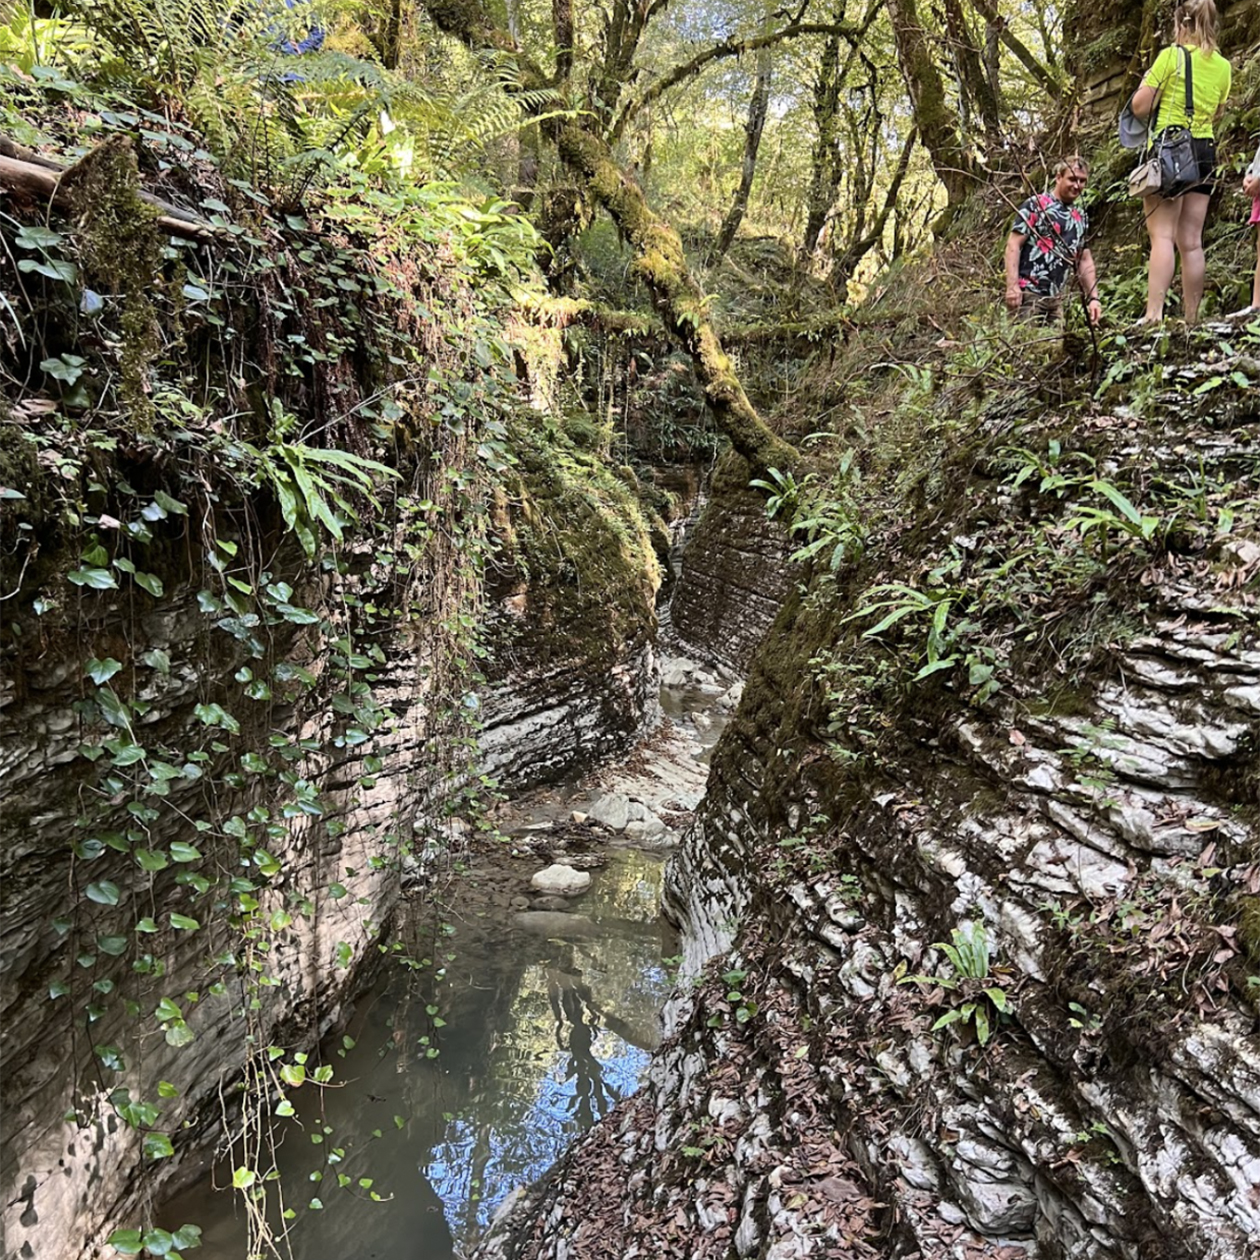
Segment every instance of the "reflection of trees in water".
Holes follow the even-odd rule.
[[[595,1036],[600,1032],[597,1015],[589,988],[582,982],[581,974],[572,963],[572,950],[567,950],[570,956],[567,967],[548,969],[548,994],[555,1019],[556,1046],[562,1051],[568,1049],[569,1061],[564,1079],[574,1081],[574,1091],[569,1110],[580,1132],[590,1128],[617,1101],[604,1082],[602,1065],[594,1053]]]
[[[453,1238],[470,1242],[510,1190],[541,1176],[571,1139],[607,1113],[617,1099],[631,1092],[656,1040],[657,1015],[667,984],[660,960],[667,948],[654,915],[659,863],[634,854],[596,873],[597,892],[573,907],[585,926],[580,939],[562,940],[507,929],[502,919],[454,918],[456,933],[451,938],[427,915],[398,926],[408,956],[432,961],[417,971],[396,973],[363,996],[346,1032],[356,1044],[342,1060],[340,1034],[322,1048],[346,1086],[293,1092],[300,1113],[279,1154],[286,1194],[298,1213],[293,1247],[299,1260],[341,1260],[350,1255],[374,1254],[392,1260],[450,1260]],[[189,1208],[180,1219],[202,1220],[224,1232],[219,1256],[244,1255],[233,1231],[229,1195]],[[367,1203],[359,1178],[369,1176],[388,1203]],[[441,1055],[427,1059],[421,1037],[427,1037]],[[326,1123],[333,1130],[317,1146],[310,1141]],[[326,1203],[323,1212],[306,1207],[314,1196]],[[429,1008],[436,1008],[446,1025],[437,1027]],[[350,1185],[339,1188],[338,1173],[350,1176]]]
[[[437,1145],[426,1173],[446,1206],[456,1233],[469,1241],[483,1229],[495,1207],[510,1190],[541,1175],[570,1140],[605,1115],[618,1099],[634,1089],[647,1055],[608,1030],[623,1021],[604,1015],[581,961],[593,951],[601,955],[609,946],[622,955],[627,954],[625,938],[618,941],[548,942],[545,959],[527,968],[504,1030],[495,1038],[486,1070]],[[654,929],[644,924],[653,941],[653,960],[659,956]]]

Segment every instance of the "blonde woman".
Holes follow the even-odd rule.
[[[1176,197],[1166,198],[1156,194],[1143,199],[1146,224],[1151,243],[1146,311],[1141,323],[1160,321],[1175,269],[1176,255],[1181,257],[1183,309],[1187,323],[1196,323],[1204,286],[1205,263],[1201,236],[1214,183],[1216,149],[1213,128],[1231,88],[1231,65],[1217,50],[1218,17],[1214,0],[1186,0],[1174,13],[1174,42],[1162,50],[1134,96],[1131,109],[1141,119],[1155,114],[1152,136],[1171,126],[1187,127],[1191,132],[1200,183]],[[1193,113],[1186,116],[1186,59],[1191,67]]]

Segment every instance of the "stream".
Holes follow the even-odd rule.
[[[540,1177],[570,1142],[634,1090],[659,1037],[659,1013],[671,987],[675,936],[659,914],[663,862],[702,794],[708,754],[739,691],[682,659],[664,662],[661,725],[623,761],[564,787],[538,790],[498,808],[496,820],[504,843],[454,866],[444,895],[422,894],[405,907],[395,965],[358,1001],[347,1023],[321,1045],[321,1061],[335,1064],[334,1088],[293,1090],[297,1119],[277,1122],[279,1181],[269,1188],[269,1200],[292,1213],[286,1242],[296,1260],[447,1260],[468,1250],[512,1191]],[[186,1222],[201,1224],[203,1260],[239,1260],[247,1254],[246,1222],[239,1195],[231,1190],[231,1161],[207,1161],[198,1183],[163,1206],[158,1223],[172,1229]],[[584,895],[565,900],[532,893],[529,878],[555,859],[589,870],[593,881]]]

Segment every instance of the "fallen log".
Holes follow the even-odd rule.
[[[13,192],[24,192],[34,197],[46,199],[54,204],[66,200],[60,189],[61,177],[70,169],[14,143],[6,137],[0,137],[0,186]],[[162,231],[181,238],[200,241],[213,239],[219,232],[212,224],[147,192],[139,191],[140,198],[162,212],[155,223]]]

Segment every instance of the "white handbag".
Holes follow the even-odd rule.
[[[1153,157],[1137,166],[1128,176],[1128,193],[1130,197],[1141,198],[1159,193],[1162,185],[1162,172],[1159,157]]]

